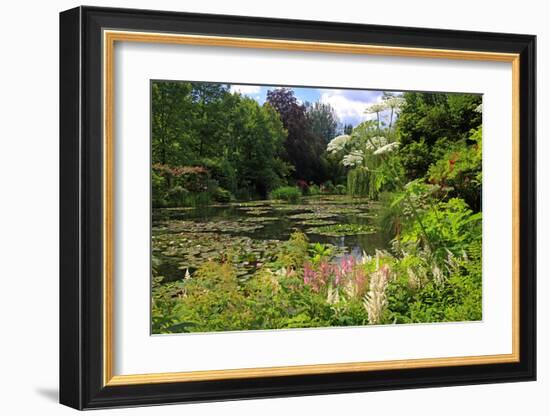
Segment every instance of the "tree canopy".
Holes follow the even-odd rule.
[[[230,93],[228,86],[221,84],[181,82],[155,82],[152,86],[152,152],[153,164],[176,166],[204,166],[211,171],[213,178],[222,186],[233,193],[256,193],[263,196],[272,188],[278,186],[288,173],[289,167],[283,161],[284,144],[287,134],[276,111],[268,104],[261,106],[253,99],[237,94]]]
[[[293,177],[298,180],[319,182],[325,180],[327,175],[327,164],[324,155],[326,140],[321,134],[327,134],[326,128],[332,123],[333,114],[326,106],[314,108],[308,112],[306,106],[299,103],[292,90],[288,88],[278,88],[267,92],[267,102],[277,111],[288,134],[287,138],[284,144],[285,148],[284,159],[294,168]],[[322,118],[329,115],[332,121],[326,122]]]

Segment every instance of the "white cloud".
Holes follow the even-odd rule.
[[[373,119],[373,115],[367,114],[364,113],[366,108],[371,104],[378,101],[378,94],[372,94],[372,96],[363,93],[363,97],[358,97],[357,94],[349,94],[354,91],[340,90],[324,90],[320,97],[320,101],[331,105],[336,112],[341,122],[355,125],[368,119]]]
[[[251,85],[242,85],[234,84],[236,85],[231,85],[230,88],[231,93],[240,93],[244,95],[255,95],[260,93],[261,86]]]

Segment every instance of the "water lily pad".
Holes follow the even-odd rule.
[[[332,205],[334,206],[320,206],[319,209],[326,213],[336,215],[341,215],[358,214],[362,212],[360,209],[354,207],[346,206],[336,206]]]
[[[271,222],[279,220],[279,218],[277,217],[250,217],[243,219],[244,222],[259,223]]]
[[[180,220],[167,222],[158,226],[153,229],[153,234],[172,233],[184,232],[197,233],[228,232],[251,232],[264,227],[260,224],[251,224],[236,220],[214,220],[208,221],[190,221]]]
[[[240,279],[248,279],[261,268],[270,267],[277,260],[277,256],[293,230],[309,233],[311,243],[318,242],[322,244],[336,243],[332,237],[375,233],[373,225],[357,225],[357,223],[366,223],[377,211],[374,204],[367,199],[355,198],[339,195],[323,195],[316,197],[307,197],[294,204],[283,204],[276,201],[254,201],[196,208],[153,209],[152,247],[153,255],[157,260],[152,274],[162,276],[166,282],[183,279],[186,271],[192,274],[208,260],[231,263]],[[347,239],[354,247],[345,247],[343,239],[338,239],[338,246],[332,249],[332,256],[350,252],[357,245],[351,239]]]
[[[153,236],[153,255],[162,258],[169,259],[173,262],[177,262],[179,270],[195,270],[207,261],[228,262],[232,263],[240,276],[252,274],[266,263],[274,261],[283,243],[278,240],[258,240],[243,236],[235,236],[219,233],[208,233],[183,232]],[[182,278],[179,274],[177,278]]]
[[[270,209],[263,207],[239,207],[238,209],[243,211],[247,214],[256,215],[262,215],[271,212],[271,209]]]
[[[257,201],[239,202],[237,202],[231,205],[236,206],[240,208],[245,208],[252,207],[250,208],[258,207],[267,206],[271,205],[272,201],[268,200],[261,200]]]
[[[357,218],[364,218],[369,219],[376,218],[377,216],[377,214],[372,212],[364,212],[356,215]]]
[[[296,214],[289,216],[289,218],[294,219],[307,220],[332,218],[336,216],[335,214],[329,213],[315,212],[311,212],[313,213],[304,213]]]
[[[319,226],[332,225],[337,223],[334,221],[322,219],[308,219],[310,220],[300,221],[299,224],[306,226]]]
[[[349,235],[370,234],[376,232],[375,228],[371,226],[358,224],[336,224],[334,225],[330,225],[311,228],[306,231],[309,233],[330,236],[344,236]]]
[[[289,212],[296,211],[312,211],[316,208],[312,205],[304,204],[273,204],[271,207],[277,211]]]

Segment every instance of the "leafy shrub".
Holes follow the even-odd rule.
[[[176,185],[168,190],[167,194],[167,198],[171,206],[178,206],[185,205],[187,201],[186,200],[189,195],[189,191],[188,191],[180,185]]]
[[[482,289],[481,266],[481,241],[472,244],[467,250],[468,254],[462,257],[450,257],[446,260],[453,263],[452,267],[448,267],[446,271],[447,277],[444,282],[437,283],[430,274],[434,265],[430,264],[430,260],[421,256],[409,256],[409,262],[403,260],[396,263],[398,267],[397,277],[388,286],[388,311],[385,318],[388,323],[446,322],[482,320]],[[410,266],[415,263],[416,267]]]
[[[347,193],[347,189],[345,185],[339,184],[340,185],[336,185],[335,189],[337,194],[341,195],[345,195]]]
[[[449,251],[456,256],[461,256],[474,241],[481,240],[481,229],[482,213],[473,213],[464,200],[457,198],[453,198],[446,202],[438,203],[419,214],[419,219],[415,221],[411,221],[408,226],[404,228],[402,235],[402,241],[404,244],[411,243],[415,245],[423,238],[427,239],[431,250],[433,254],[437,259],[441,260],[446,258]]]
[[[161,276],[153,279],[152,319],[154,333],[221,331],[251,329],[303,328],[310,327],[401,323],[469,321],[481,319],[481,240],[475,240],[468,246],[463,256],[448,255],[442,272],[446,277],[438,282],[434,276],[437,264],[427,251],[422,251],[399,258],[378,250],[374,257],[365,254],[361,257],[345,256],[336,259],[330,245],[310,244],[303,233],[295,232],[280,249],[274,261],[257,270],[250,278],[243,280],[230,263],[207,262],[186,278],[176,282],[163,282]]]
[[[153,207],[162,207],[167,205],[166,197],[167,187],[167,182],[165,177],[159,174],[153,169],[151,173],[152,197],[152,201]]]
[[[328,180],[321,185],[320,188],[321,193],[329,194],[333,194],[336,193],[336,189],[332,181],[330,180]]]
[[[472,131],[471,140],[474,144],[469,144],[464,140],[455,144],[452,149],[446,151],[441,158],[429,168],[428,175],[430,182],[438,184],[443,187],[448,187],[452,188],[452,195],[464,199],[475,211],[480,209],[482,173],[482,150],[481,145],[482,131],[481,126],[478,130]]]
[[[286,186],[284,187],[280,187],[273,190],[270,195],[270,199],[282,200],[294,203],[298,202],[302,194],[302,193],[298,187]]]
[[[225,203],[229,202],[234,198],[230,191],[220,187],[219,188],[218,186],[214,192],[213,197],[215,201]]]
[[[425,141],[423,138],[421,140],[407,144],[400,149],[399,156],[402,164],[407,174],[407,178],[410,180],[424,176],[430,165],[434,159],[429,145]]]
[[[193,331],[224,331],[247,327],[252,314],[247,310],[244,297],[234,270],[229,263],[219,264],[211,261],[203,264],[190,278],[185,280],[185,284],[183,288],[183,294],[179,300],[177,312],[179,322],[192,324]]]
[[[295,232],[291,234],[289,241],[284,244],[282,249],[278,254],[277,259],[278,265],[282,267],[291,268],[295,269],[303,265],[308,256],[309,242],[306,235],[300,232]]]
[[[215,159],[205,158],[201,160],[201,165],[205,167],[208,170],[210,178],[216,180],[221,187],[230,191],[230,192],[234,192],[238,188],[237,183],[237,175],[236,171],[233,167],[230,162],[225,159]]]
[[[212,203],[212,194],[208,192],[202,192],[190,194],[185,198],[185,202],[182,206],[199,207],[203,207],[208,205]]]
[[[308,187],[307,194],[311,196],[316,196],[321,194],[321,191],[319,186],[315,184],[313,184]]]
[[[154,164],[152,171],[152,184],[153,206],[192,206],[210,203],[211,197],[207,195],[210,186],[212,190],[217,186],[217,182],[210,179],[208,169],[198,166],[171,166],[160,164]]]
[[[178,304],[177,299],[177,294],[182,293],[181,290],[183,282],[175,282],[165,283],[162,276],[154,276],[152,282],[152,329],[153,333],[167,333],[171,332],[170,328],[177,323],[176,308]]]

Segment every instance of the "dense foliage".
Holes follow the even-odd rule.
[[[209,201],[216,189],[221,188],[237,197],[247,197],[251,195],[266,195],[273,188],[283,183],[290,168],[281,158],[286,138],[286,132],[276,111],[268,104],[261,106],[253,99],[230,93],[228,87],[220,84],[177,82],[154,82],[152,86],[152,163],[178,169],[204,168],[211,185],[206,187],[203,180],[195,182],[186,177],[186,184],[182,184],[166,169],[159,169],[153,172],[153,186],[157,192],[154,199],[154,206],[177,206],[181,204],[180,189],[173,190],[174,186],[180,186],[185,192],[193,194],[205,193],[204,200]]]
[[[292,175],[294,179],[301,179],[308,182],[312,181],[319,182],[327,178],[327,165],[324,155],[326,140],[326,135],[333,131],[336,117],[329,106],[319,104],[313,106],[307,113],[305,105],[299,104],[291,89],[281,88],[268,91],[267,96],[267,101],[279,114],[284,127],[288,134],[284,143],[285,149],[284,158],[293,168]]]
[[[246,211],[250,216],[237,222],[222,219],[219,225],[167,222],[159,229],[172,233],[159,251],[166,257],[191,246],[204,260],[196,265],[188,260],[178,279],[167,279],[160,270],[153,273],[153,332],[160,333],[404,323],[481,320],[482,316],[481,236],[482,135],[481,96],[468,94],[418,93],[384,94],[380,101],[364,109],[370,119],[355,126],[340,126],[334,110],[324,103],[300,104],[289,88],[269,90],[265,105],[230,91],[228,86],[216,84],[163,82],[153,84],[153,205],[177,207],[224,204]],[[311,236],[339,238],[364,236],[383,230],[387,241],[369,252],[353,253],[329,243],[315,243]],[[286,212],[303,226],[286,240],[250,240],[251,235],[276,220],[274,212]],[[207,241],[215,238],[225,245],[223,250],[201,250]],[[232,240],[226,234],[242,230],[245,236]],[[270,198],[266,201],[241,202],[253,198]],[[354,221],[339,222],[343,214]]]

